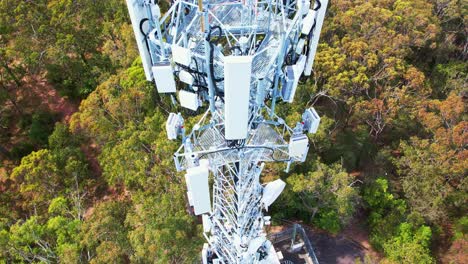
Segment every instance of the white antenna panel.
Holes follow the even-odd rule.
[[[137,42],[138,49],[140,54],[147,81],[152,81],[153,78],[151,70],[152,63],[150,55],[148,50],[146,46],[146,38],[140,30],[140,23],[143,19],[147,19],[147,9],[136,0],[126,0],[133,29]]]
[[[194,208],[195,215],[199,215],[210,212],[211,210],[210,195],[208,181],[209,170],[205,167],[198,166],[187,170],[187,174],[185,174],[187,189],[190,194],[189,201],[191,200]]]
[[[205,214],[203,214],[202,217],[202,221],[203,229],[204,233],[206,233],[210,232],[212,225],[211,221],[209,217],[209,215]]]
[[[309,141],[307,136],[303,134],[299,135],[294,135],[291,139],[289,145],[289,155],[292,157],[296,158],[301,161],[305,160],[309,147]]]
[[[229,56],[224,58],[224,67],[225,111],[225,138],[228,140],[238,140],[247,138],[250,91],[251,72],[252,64],[252,56]]]
[[[305,35],[308,35],[310,32],[313,26],[315,18],[316,11],[312,10],[309,10],[306,16],[303,20],[303,25],[301,33]]]
[[[152,67],[152,70],[156,86],[157,89],[159,93],[175,93],[176,91],[176,85],[171,65],[168,63],[163,64],[157,65]]]
[[[302,117],[304,124],[304,130],[306,130],[310,133],[314,133],[315,134],[318,130],[321,118],[320,117],[314,108],[313,107],[308,109],[304,112],[304,113]]]
[[[180,91],[179,92],[179,99],[182,107],[195,111],[199,108],[200,104],[199,102],[198,95],[195,93],[190,92],[182,90]]]
[[[302,53],[304,49],[305,44],[305,40],[306,39],[302,38],[298,40],[297,46],[295,52],[298,54],[302,54]]]
[[[202,251],[202,264],[208,264],[208,249],[209,247],[207,243],[204,243]]]
[[[172,45],[172,49],[173,61],[176,63],[178,63],[185,66],[189,66],[191,62],[191,52],[189,49],[176,45]]]
[[[304,70],[306,63],[307,57],[305,55],[301,55],[298,60],[296,64],[295,65],[295,70],[298,75],[298,81]]]
[[[310,76],[315,58],[319,40],[324,20],[327,7],[329,0],[321,0],[321,7],[317,12],[317,16],[315,20],[315,28],[313,32],[313,36],[310,41],[309,46],[309,52],[307,61],[304,73],[306,77],[307,76]]]
[[[168,138],[168,139],[172,140],[177,139],[177,137],[178,133],[182,126],[184,121],[181,115],[176,114],[174,113],[170,113],[167,121],[166,122],[166,130]]]
[[[297,6],[299,13],[300,11],[302,15],[306,15],[307,14],[309,9],[310,9],[310,0],[298,0],[297,2]]]
[[[184,70],[181,70],[179,73],[179,77],[180,81],[181,81],[189,85],[192,85],[194,81],[194,77],[188,72]]]

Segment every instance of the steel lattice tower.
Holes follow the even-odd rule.
[[[126,0],[147,80],[155,82],[158,92],[168,94],[174,103],[193,111],[201,111],[206,101],[208,106],[199,122],[186,135],[181,114],[171,113],[166,124],[169,139],[182,138],[182,145],[173,156],[178,171],[186,170],[188,200],[196,215],[202,215],[204,232],[207,242],[202,250],[203,263],[280,263],[271,243],[267,239],[263,228],[270,223],[270,217],[263,215],[263,210],[268,208],[284,189],[285,183],[278,179],[263,186],[260,182],[260,175],[266,162],[285,162],[288,170],[292,162],[304,162],[309,148],[309,142],[305,133],[315,133],[321,119],[313,108],[307,109],[292,129],[275,112],[275,105],[280,102],[292,103],[301,75],[310,76],[328,0],[315,0],[312,4],[307,0],[202,0],[174,1],[168,11],[162,14],[156,0]],[[209,188],[209,177],[212,177],[212,189]]]

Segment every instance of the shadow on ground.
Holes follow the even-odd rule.
[[[309,228],[305,228],[308,236],[313,246],[318,260],[320,264],[354,264],[357,258],[363,260],[366,253],[367,249],[362,246],[357,242],[352,239],[342,235],[333,236],[329,234],[322,231],[313,230]]]

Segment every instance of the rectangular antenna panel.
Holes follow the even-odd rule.
[[[167,135],[169,140],[172,140],[177,139],[177,136],[180,129],[183,124],[183,120],[182,116],[174,113],[170,113],[168,119],[166,123],[166,129]]]
[[[152,67],[152,71],[157,89],[159,93],[175,93],[176,91],[176,85],[171,65],[169,63],[160,64]]]
[[[189,85],[192,85],[194,81],[194,79],[192,75],[188,72],[184,70],[180,70],[179,75],[179,80]]]
[[[303,72],[306,64],[307,57],[305,55],[301,55],[298,60],[296,64],[294,65],[295,69],[295,72],[298,76],[298,81]]]
[[[247,138],[248,127],[250,90],[251,76],[252,60],[253,56],[229,56],[224,58],[224,70],[225,116],[225,138],[228,140],[238,140]]]
[[[202,222],[203,228],[203,232],[206,233],[210,232],[212,227],[212,223],[208,215],[207,214],[203,214],[205,215],[202,215]]]
[[[316,23],[314,31],[312,33],[313,35],[310,41],[309,46],[309,52],[306,65],[305,70],[304,72],[305,76],[310,76],[312,69],[317,49],[320,35],[322,29],[323,23],[329,0],[321,0],[321,6],[319,10],[318,9],[316,17],[315,19]]]
[[[210,194],[208,180],[209,171],[207,167],[199,166],[187,169],[187,173],[185,174],[185,178],[187,186],[188,193],[191,197],[188,199],[192,202],[194,209],[195,215],[199,215],[210,212],[211,210]]]
[[[187,193],[187,194],[189,205],[193,207],[194,205],[193,201],[192,194],[189,190]]]
[[[208,251],[209,245],[206,243],[204,243],[202,251],[202,264],[208,264]]]
[[[152,72],[151,70],[152,62],[149,51],[146,45],[145,36],[141,33],[140,28],[140,23],[143,19],[148,18],[147,11],[143,5],[141,5],[139,1],[135,0],[126,0],[133,29],[137,43],[138,48],[139,52],[142,62],[145,73],[146,78],[149,82],[153,80]]]
[[[289,146],[289,155],[293,158],[295,158],[302,162],[305,161],[308,152],[309,146],[309,141],[307,136],[303,134],[299,135],[295,135],[290,139]]]
[[[298,11],[300,11],[302,15],[306,15],[307,14],[309,9],[310,9],[310,0],[297,0],[297,7]]]
[[[200,106],[198,97],[199,96],[195,93],[190,92],[182,90],[180,91],[179,92],[179,97],[180,103],[182,107],[190,109],[194,111],[196,111],[199,107]]]
[[[309,9],[307,14],[304,18],[303,20],[303,24],[301,33],[305,35],[309,35],[314,23],[316,11]]]
[[[294,66],[286,66],[285,69],[285,80],[282,87],[281,94],[284,101],[287,102],[292,103],[293,101],[296,88],[295,85],[295,80],[299,78],[297,77],[296,76],[296,72],[295,74]]]
[[[314,133],[314,135],[317,131],[320,123],[321,118],[320,117],[314,108],[313,107],[306,110],[302,117],[304,124],[304,129],[308,131],[310,133]]]
[[[256,98],[256,104],[259,106],[263,106],[265,102],[265,98],[267,93],[267,88],[268,90],[270,83],[268,82],[269,81],[264,79],[260,81],[259,81],[257,85]]]
[[[296,47],[295,52],[298,54],[302,54],[302,53],[304,49],[305,44],[305,40],[306,39],[302,38],[301,39],[300,38]]]
[[[178,63],[185,66],[189,66],[191,62],[191,53],[190,49],[186,48],[176,45],[172,45],[172,51],[173,61],[176,63]]]
[[[295,93],[297,89],[299,82],[299,80],[301,76],[304,69],[306,63],[306,59],[307,59],[305,55],[301,55],[298,60],[296,64],[292,66],[286,66],[285,71],[286,78],[282,88],[282,97],[285,102],[292,103],[294,99]]]

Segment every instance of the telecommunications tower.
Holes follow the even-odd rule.
[[[178,171],[185,170],[188,200],[196,215],[202,215],[204,235],[207,241],[202,250],[203,263],[280,263],[272,243],[267,240],[264,226],[270,224],[270,217],[263,214],[281,193],[285,186],[283,181],[277,180],[264,185],[260,184],[260,175],[266,162],[285,162],[289,171],[291,163],[305,161],[309,147],[308,133],[316,133],[321,118],[313,108],[307,109],[292,129],[275,112],[275,105],[281,101],[292,104],[300,76],[310,76],[327,5],[329,0],[272,0],[174,0],[168,11],[162,13],[156,0],[126,0],[147,80],[154,81],[158,92],[169,94],[174,103],[193,111],[200,111],[206,105],[207,109],[189,134],[185,134],[184,121],[181,114],[171,113],[166,124],[168,139],[182,138],[182,145],[173,156]]]

